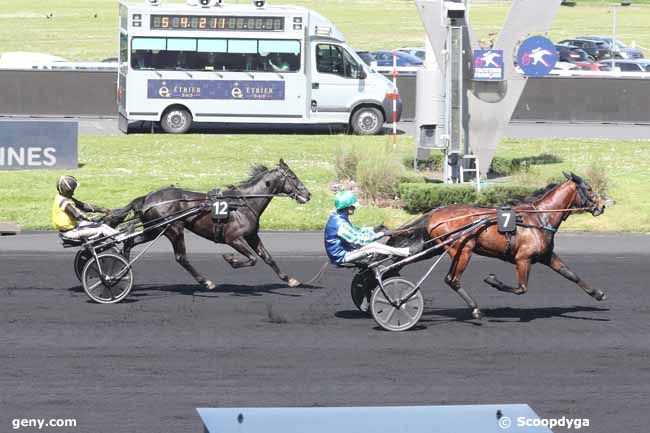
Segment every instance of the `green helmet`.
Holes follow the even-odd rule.
[[[357,203],[357,198],[355,194],[351,191],[339,191],[335,197],[335,207],[337,211],[348,207],[353,206]]]

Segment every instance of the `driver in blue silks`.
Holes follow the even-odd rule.
[[[405,257],[413,253],[409,248],[396,248],[375,241],[385,236],[392,236],[392,231],[388,229],[378,230],[368,227],[355,227],[350,223],[349,218],[354,212],[357,198],[352,191],[341,191],[336,194],[335,201],[336,212],[331,213],[325,228],[324,238],[325,248],[331,263],[338,265],[355,261],[373,254],[398,256]]]

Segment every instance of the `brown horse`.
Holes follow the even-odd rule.
[[[516,231],[510,235],[499,232],[496,223],[496,219],[463,236],[445,250],[453,261],[444,281],[469,305],[473,318],[480,319],[481,313],[477,304],[461,285],[461,279],[473,253],[515,263],[518,287],[509,286],[492,274],[484,279],[486,283],[500,291],[521,295],[527,292],[529,275],[532,264],[542,263],[576,284],[592,297],[599,301],[606,299],[606,294],[601,290],[593,289],[567,266],[554,251],[554,236],[562,222],[574,211],[589,211],[594,216],[600,216],[604,211],[606,200],[592,190],[591,186],[577,175],[564,173],[568,180],[558,185],[552,184],[523,202],[517,203],[513,207],[520,219]],[[397,235],[388,242],[393,245],[402,245],[413,242],[415,238],[429,239],[436,243],[443,242],[446,234],[492,214],[496,217],[496,210],[472,205],[452,205],[430,211],[408,226],[396,231]],[[400,235],[399,231],[408,232],[410,227],[413,232]]]

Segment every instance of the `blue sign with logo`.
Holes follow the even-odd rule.
[[[285,81],[233,80],[148,80],[148,89],[147,98],[152,99],[202,99],[225,100],[285,100]]]
[[[0,170],[27,169],[72,168],[78,168],[78,123],[74,121],[42,121],[32,120],[26,121],[0,120]]]
[[[547,75],[554,67],[558,60],[558,53],[553,43],[547,38],[540,36],[533,36],[523,41],[518,50],[517,55],[517,62],[522,71],[525,76],[539,77]]]
[[[504,80],[504,69],[503,50],[474,50],[474,70],[473,79],[479,81],[500,81]]]

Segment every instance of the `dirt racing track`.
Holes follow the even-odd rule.
[[[89,303],[72,271],[73,251],[59,249],[53,234],[0,239],[0,431],[9,431],[11,418],[77,418],[76,432],[196,433],[203,430],[195,407],[528,403],[541,417],[589,418],[590,427],[581,431],[603,433],[648,431],[643,419],[650,390],[650,298],[649,281],[650,237],[639,235],[558,235],[557,250],[581,277],[608,292],[609,300],[598,303],[568,281],[538,264],[532,271],[529,294],[518,296],[498,292],[481,281],[492,271],[508,282],[515,279],[512,265],[475,256],[463,280],[482,308],[483,321],[472,321],[463,303],[443,282],[448,262],[443,262],[424,286],[426,308],[419,327],[409,332],[392,333],[379,330],[373,321],[356,312],[348,293],[353,271],[330,268],[316,286],[289,289],[263,264],[233,272],[217,253],[226,250],[192,240],[189,247],[190,259],[219,285],[212,293],[199,286],[175,263],[166,246],[153,250],[134,269],[136,287],[126,301],[112,306]],[[304,280],[315,274],[324,261],[319,234],[265,234],[266,244],[284,270]],[[426,265],[413,265],[403,275],[413,280],[423,272]]]

